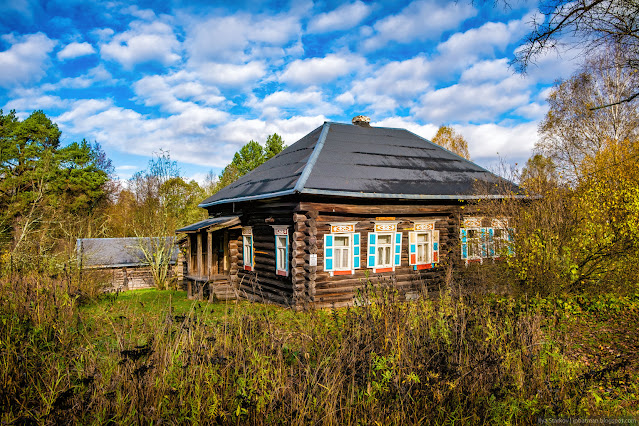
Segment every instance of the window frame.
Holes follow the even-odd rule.
[[[505,251],[509,256],[513,254],[512,245],[512,235],[513,229],[508,226],[508,218],[493,218],[490,222],[490,226],[482,226],[483,218],[479,217],[468,217],[463,220],[460,230],[461,248],[461,258],[465,261],[466,265],[475,262],[483,263],[484,260],[489,259],[496,260],[501,258]],[[477,233],[477,237],[469,238],[469,232]],[[501,236],[496,237],[496,230],[500,230]]]
[[[247,271],[254,271],[254,245],[253,232],[252,227],[248,226],[246,227],[242,227],[242,238],[243,260],[243,269]],[[247,247],[250,252],[250,256],[247,256]],[[247,257],[249,258],[247,262]]]
[[[435,228],[436,220],[423,221],[414,222],[413,231],[409,232],[409,264],[416,270],[420,270],[434,268],[439,262],[439,239],[440,231]],[[423,245],[427,254],[427,259],[418,260],[419,245]],[[418,242],[418,238],[419,234],[428,235],[428,241],[422,242]]]
[[[288,225],[270,225],[273,229],[275,246],[274,250],[275,264],[275,274],[281,276],[289,276],[289,242],[290,244]]]
[[[433,245],[432,231],[415,231],[416,256],[416,265],[432,263],[432,243]],[[424,248],[424,254],[426,255],[427,259],[420,260],[419,255],[419,250],[422,245]],[[427,236],[426,241],[422,242],[419,241],[419,235],[423,235]]]
[[[394,265],[394,257],[395,237],[395,233],[382,232],[378,233],[376,231],[376,242],[375,247],[376,251],[375,260],[375,269],[381,269],[392,268]],[[380,248],[387,249],[388,253],[388,263],[380,264]],[[380,237],[389,237],[389,242],[382,245],[380,242]]]
[[[348,233],[341,234],[335,234],[333,237],[335,242],[339,238],[347,238],[347,242],[344,246],[339,246],[334,243],[333,248],[334,253],[333,257],[335,265],[333,270],[337,272],[350,271],[352,270],[353,260],[352,245],[353,243],[352,234]],[[337,265],[338,261],[336,260],[344,257],[342,256],[337,256],[338,250],[341,252],[346,251],[348,255],[347,257],[348,261],[348,265],[339,267]]]
[[[374,232],[369,232],[368,237],[367,259],[366,264],[368,268],[373,270],[374,273],[390,272],[394,272],[396,268],[401,266],[402,242],[402,232],[398,230],[398,225],[401,221],[391,220],[384,220],[382,221],[375,221],[373,228]],[[379,264],[379,254],[378,249],[380,236],[390,236],[390,264]]]
[[[339,275],[351,275],[355,273],[355,270],[361,268],[361,234],[355,231],[356,222],[341,222],[330,224],[330,232],[324,234],[323,259],[323,266],[325,271],[329,272],[330,276]],[[346,250],[348,254],[348,269],[345,265],[336,269],[337,259],[336,254],[341,251]],[[347,237],[346,246],[335,246],[335,238]]]

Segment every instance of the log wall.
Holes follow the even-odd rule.
[[[458,206],[368,206],[345,204],[300,203],[297,209],[306,209],[297,213],[298,218],[304,217],[307,227],[304,231],[304,253],[297,254],[308,259],[311,253],[317,254],[317,267],[310,267],[307,263],[303,265],[305,272],[307,295],[313,306],[321,308],[346,306],[354,304],[359,289],[368,283],[375,285],[390,285],[397,288],[401,296],[411,299],[425,291],[437,289],[444,282],[447,266],[458,263],[459,242],[458,238],[460,213]],[[340,275],[332,276],[324,270],[324,235],[330,232],[330,222],[357,222],[355,231],[361,233],[360,250],[362,267],[352,275]],[[401,266],[395,268],[395,272],[377,273],[367,268],[368,234],[374,231],[374,223],[377,216],[392,217],[399,222],[397,228],[402,234],[402,243]],[[408,231],[412,229],[415,221],[433,221],[439,233],[439,245],[440,259],[439,266],[433,269],[415,270],[409,264]]]
[[[261,203],[244,205],[242,219],[242,226],[251,226],[253,231],[254,261],[253,271],[246,271],[244,267],[242,235],[238,233],[229,237],[232,283],[240,296],[247,299],[263,302],[271,302],[284,306],[295,306],[300,299],[298,278],[293,279],[293,250],[291,245],[294,240],[294,231],[292,219],[293,203],[268,204]],[[275,242],[274,230],[270,225],[288,225],[289,243],[289,276],[276,275]]]
[[[270,302],[299,309],[308,306],[321,308],[354,305],[358,291],[367,283],[376,284],[388,283],[397,288],[404,298],[413,298],[425,291],[436,289],[444,282],[447,266],[459,262],[459,243],[458,236],[461,211],[459,205],[365,205],[340,203],[296,202],[243,202],[233,214],[241,214],[242,226],[251,226],[253,230],[254,254],[254,269],[246,272],[244,265],[241,234],[239,229],[229,233],[230,275],[231,285],[240,297],[261,302]],[[331,276],[324,270],[323,247],[324,235],[330,232],[330,222],[357,222],[356,231],[361,233],[361,268],[356,270],[355,274]],[[401,265],[392,272],[374,274],[371,269],[366,269],[368,233],[374,231],[374,223],[377,216],[392,217],[399,222],[397,231],[402,232],[402,246]],[[440,236],[439,243],[440,262],[437,268],[416,271],[408,263],[408,230],[413,228],[415,221],[434,221]],[[289,234],[289,277],[276,275],[275,262],[275,240],[273,228],[269,225],[287,225]],[[311,255],[317,255],[317,266],[310,266]]]

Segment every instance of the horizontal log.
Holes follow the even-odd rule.
[[[291,261],[291,265],[294,267],[303,267],[306,263],[306,261],[302,258],[294,257]]]
[[[295,250],[304,249],[307,245],[305,241],[301,240],[293,240],[292,243],[292,249]]]
[[[308,218],[306,215],[299,213],[294,213],[293,216],[293,221],[297,223],[301,222],[305,222]]]
[[[290,283],[282,282],[276,279],[267,277],[259,277],[255,285],[255,289],[260,289],[264,291],[268,291],[275,292],[283,294],[292,294],[292,286]],[[252,288],[254,283],[250,280],[244,280],[240,286]]]
[[[293,235],[293,239],[296,240],[304,240],[306,236],[305,233],[301,232],[294,232]]]

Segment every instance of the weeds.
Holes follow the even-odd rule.
[[[467,297],[443,291],[439,298],[402,303],[391,285],[366,286],[359,295],[360,306],[340,310],[297,312],[252,303],[206,304],[185,301],[184,293],[146,292],[112,295],[79,307],[77,292],[90,293],[78,283],[68,285],[58,280],[36,276],[3,283],[0,307],[0,372],[3,385],[0,397],[2,423],[94,423],[307,424],[373,424],[534,422],[541,416],[598,414],[637,415],[637,361],[627,354],[586,364],[574,351],[574,331],[582,319],[591,320],[594,313],[609,319],[620,313],[637,312],[637,298],[518,299],[510,297]]]

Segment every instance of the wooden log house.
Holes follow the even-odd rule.
[[[305,306],[336,307],[357,303],[357,290],[370,280],[373,284],[384,281],[396,287],[406,299],[417,297],[422,289],[439,284],[443,278],[446,264],[458,265],[496,255],[483,241],[478,250],[475,236],[488,232],[488,227],[481,227],[483,218],[465,217],[461,206],[480,198],[501,197],[497,192],[476,194],[477,182],[494,189],[502,179],[477,165],[404,129],[372,127],[367,117],[357,116],[351,124],[326,122],[267,162],[202,202],[200,206],[208,210],[209,219],[175,231],[188,234],[186,279],[190,297],[203,297],[205,292],[223,298],[244,298],[298,308]],[[462,225],[477,225],[479,219],[480,228],[472,227],[465,234]]]

